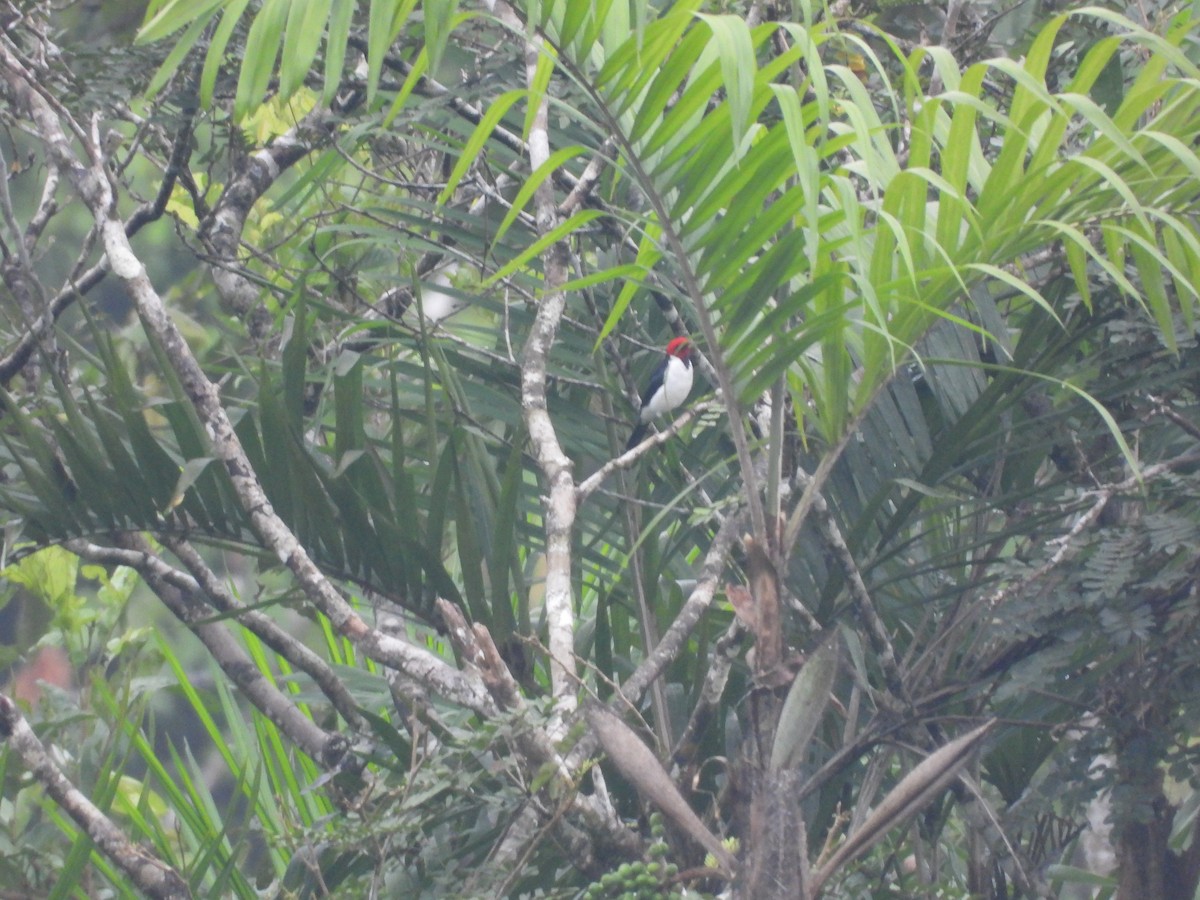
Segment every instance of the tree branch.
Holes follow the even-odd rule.
[[[629,469],[640,459],[654,449],[672,439],[683,427],[703,413],[715,408],[717,404],[710,402],[703,402],[690,407],[667,427],[650,436],[634,447],[607,462],[592,474],[578,484],[576,491],[577,502],[582,502],[602,484],[605,479],[615,471]]]
[[[143,549],[123,549],[104,547],[82,540],[67,541],[66,547],[83,558],[107,564],[122,565],[135,569],[171,612],[199,638],[215,661],[246,698],[304,752],[327,769],[340,769],[343,765],[350,745],[345,736],[319,728],[294,702],[267,679],[224,626],[210,621],[212,610],[205,604],[199,584],[174,570],[152,554],[142,541],[131,538],[130,543],[143,543]]]
[[[149,897],[176,900],[193,896],[181,874],[144,848],[131,842],[114,822],[84,796],[59,769],[12,699],[0,693],[0,740],[6,741],[55,803],[71,817],[103,853],[122,869],[134,884]]]
[[[275,621],[259,611],[247,609],[235,598],[189,542],[172,536],[164,536],[163,542],[188,570],[197,590],[202,591],[209,603],[221,612],[236,614],[237,621],[295,667],[312,678],[337,711],[351,726],[361,729],[367,726],[359,711],[357,704],[328,662],[278,625]],[[182,579],[186,577],[181,573],[170,570]]]
[[[282,172],[312,152],[317,141],[330,133],[335,119],[329,110],[317,107],[303,118],[296,126],[247,158],[231,180],[210,214],[200,227],[200,238],[213,256],[209,266],[214,282],[229,311],[247,321],[251,337],[258,339],[264,335],[270,322],[269,314],[260,304],[261,289],[243,275],[238,256],[242,233],[252,208],[257,201],[275,182]]]

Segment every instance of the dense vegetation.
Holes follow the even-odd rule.
[[[0,507],[5,525],[3,617],[9,685],[0,696],[0,896],[584,896],[1193,898],[1200,880],[1197,724],[1200,720],[1200,348],[1197,344],[1200,51],[1190,3],[1055,11],[1054,5],[630,2],[194,0],[48,5],[1,3],[0,271]],[[624,453],[639,386],[673,335],[689,334],[700,353],[692,399],[652,440]]]

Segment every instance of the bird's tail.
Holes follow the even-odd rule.
[[[631,434],[626,446],[626,451],[630,450],[642,441],[646,434],[648,429],[648,423],[638,423]]]

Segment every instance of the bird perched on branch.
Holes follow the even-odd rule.
[[[633,430],[626,447],[628,451],[641,442],[652,420],[674,409],[685,401],[693,386],[692,346],[688,337],[676,337],[667,344],[664,357],[653,372],[642,396],[638,423]]]

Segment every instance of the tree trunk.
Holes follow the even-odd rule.
[[[743,848],[743,875],[737,887],[736,897],[746,900],[809,900],[806,834],[799,799],[800,777],[794,769],[771,772],[759,770],[754,773],[749,835],[749,846]]]
[[[1153,783],[1144,784],[1152,811],[1149,821],[1128,821],[1115,830],[1119,878],[1116,900],[1193,900],[1200,877],[1200,818],[1194,827],[1190,844],[1182,854],[1172,851],[1168,844],[1176,810],[1162,794],[1161,775],[1153,774]]]

